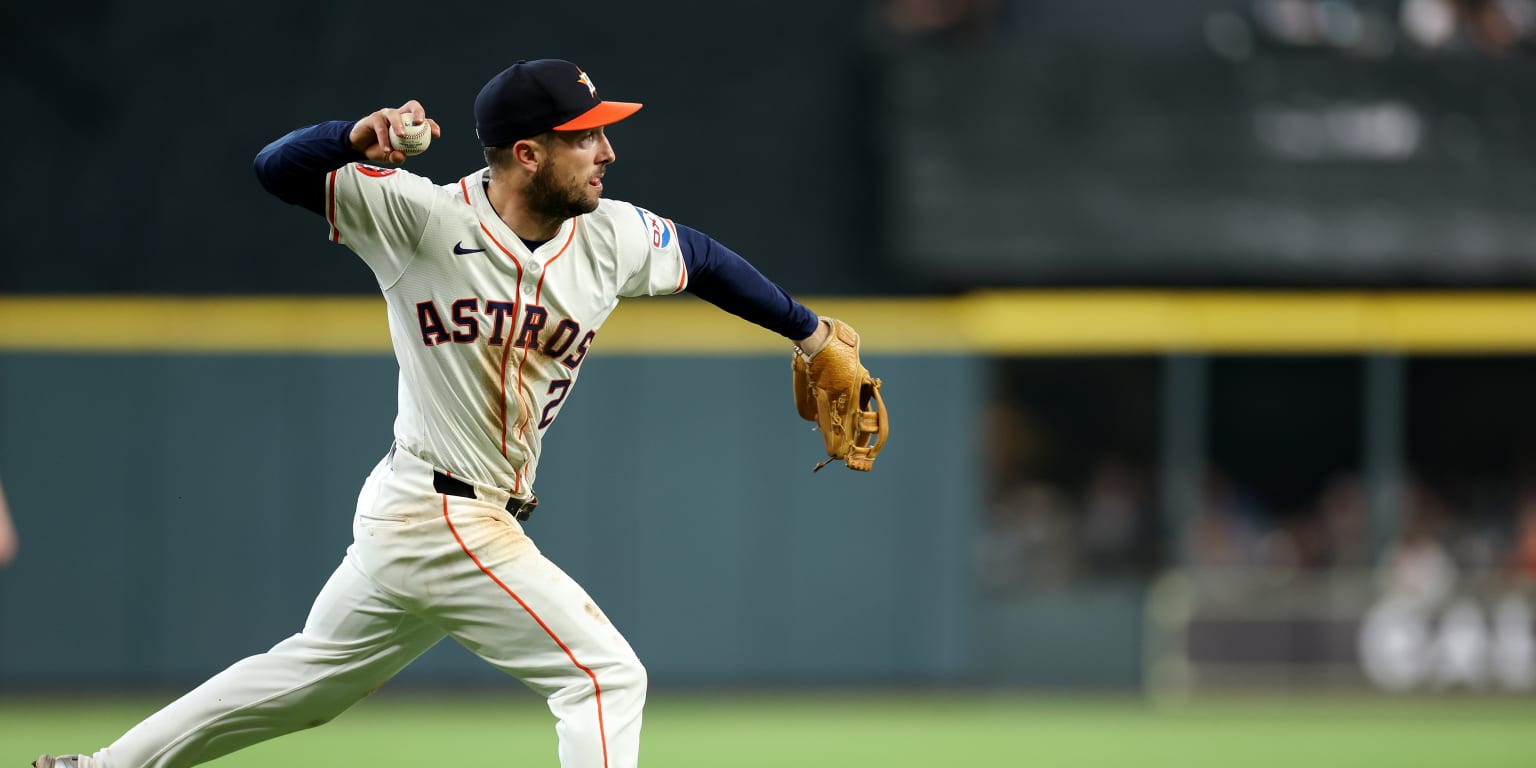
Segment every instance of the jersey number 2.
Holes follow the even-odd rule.
[[[572,383],[572,379],[558,379],[551,382],[547,393],[553,396],[541,412],[541,419],[538,426],[541,430],[547,428],[554,418],[553,412],[560,404],[566,396]]]

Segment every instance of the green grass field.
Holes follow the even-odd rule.
[[[642,764],[654,768],[950,768],[956,766],[1211,768],[1527,768],[1536,767],[1536,699],[1211,699],[1171,708],[1153,708],[1136,699],[1032,698],[987,693],[839,693],[740,694],[656,694],[647,709]],[[501,698],[479,693],[434,696],[385,691],[323,727],[265,743],[212,763],[223,768],[325,767],[404,768],[451,765],[556,766],[552,720],[541,701],[519,690]],[[162,702],[152,698],[29,698],[0,696],[0,766],[25,766],[37,752],[89,750],[108,742]]]

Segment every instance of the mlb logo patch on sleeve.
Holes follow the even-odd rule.
[[[667,248],[673,240],[673,226],[670,221],[645,209],[636,207],[637,212],[650,236],[651,246],[659,248]]]

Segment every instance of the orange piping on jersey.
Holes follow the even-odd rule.
[[[682,253],[681,242],[679,242],[679,256],[681,276],[678,286],[674,291],[674,294],[682,292],[687,284],[687,268],[685,260]],[[673,221],[669,219],[664,219],[675,234],[679,231]],[[680,241],[680,233],[678,236]]]
[[[464,200],[467,205],[472,205],[468,191],[467,183],[465,178],[461,178],[460,182]]]
[[[526,397],[522,386],[523,374],[523,368],[528,355],[529,349],[524,347],[517,371],[516,391],[522,418],[518,423],[516,438],[521,442],[526,424],[534,407],[532,401]]]
[[[523,348],[523,353],[517,371],[517,380],[516,384],[520,404],[522,401],[523,383],[523,368],[526,362],[530,348]],[[533,408],[531,401],[527,408],[523,408],[522,418],[519,423],[517,429],[517,439],[521,442],[525,427],[531,417],[530,415]]]
[[[505,459],[507,455],[507,427],[508,421],[506,411],[506,381],[507,363],[511,347],[510,340],[503,342],[503,359],[501,363],[500,400],[502,430],[501,453]],[[514,321],[518,303],[514,303]]]
[[[517,323],[520,316],[521,298],[519,294],[514,298],[513,327],[504,344],[504,351],[502,365],[501,395],[500,399],[502,428],[502,439],[501,452],[505,459],[507,455],[507,441],[508,421],[506,411],[506,365],[512,339],[516,337]],[[479,222],[480,227],[490,241],[513,262],[517,269],[519,287],[523,274],[523,269],[519,260],[504,246],[496,239],[483,222]],[[465,183],[461,178],[461,187],[465,189],[466,200],[468,195]],[[521,394],[520,389],[516,393],[521,407]]]
[[[519,284],[523,275],[523,269],[519,260],[493,236],[483,222],[479,222],[479,226],[486,235],[496,246],[501,251],[511,260],[517,268]]]
[[[548,261],[544,266],[544,270],[539,279],[536,290],[535,299],[536,304],[541,304],[542,289],[542,285],[549,272],[549,268],[566,252],[573,241],[577,230],[579,226],[580,218],[578,217],[572,220],[573,224],[571,232],[568,236],[567,240],[562,246],[555,256]]]
[[[335,195],[336,180],[339,170],[333,170],[329,175],[329,183],[327,192],[328,200],[328,205],[327,220],[331,227],[330,238],[331,242],[339,243],[339,229],[336,224],[335,215],[335,208],[336,204]]]
[[[542,292],[542,284],[549,271],[549,267],[565,253],[573,241],[580,221],[579,217],[572,220],[572,227],[567,239],[555,256],[546,262],[537,284],[535,295],[535,306],[541,306]],[[527,425],[530,421],[533,408],[530,402],[530,407],[524,412],[523,417],[518,426],[517,437],[521,441]],[[524,348],[522,357],[519,365],[517,382],[518,392],[522,393],[523,368],[526,362],[530,348]]]
[[[563,651],[572,664],[586,674],[594,686],[599,728],[599,734],[603,755],[603,766],[608,766],[608,753],[606,741],[606,730],[601,699],[601,689],[594,671],[577,660],[571,650],[530,606],[480,560],[466,544],[455,527],[449,515],[448,498],[447,494],[441,494],[443,502],[443,517],[450,531],[463,552],[470,558],[475,565],[517,603]]]

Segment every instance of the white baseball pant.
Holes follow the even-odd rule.
[[[556,719],[560,765],[564,768],[632,768],[637,765],[647,674],[632,649],[582,588],[541,553],[505,507],[507,492],[476,486],[477,499],[436,493],[431,465],[398,447],[374,468],[359,494],[352,546],[317,597],[302,631],[261,654],[239,661],[143,721],[94,756],[104,768],[170,768],[200,764],[261,741],[327,722],[378,688],[443,637],[448,636],[544,696]]]

